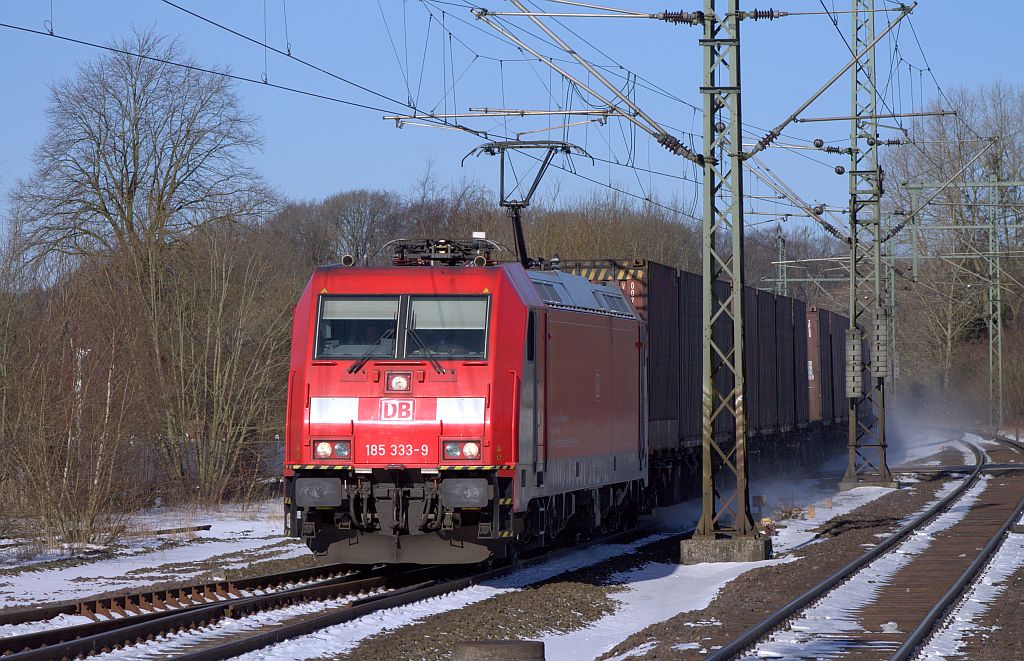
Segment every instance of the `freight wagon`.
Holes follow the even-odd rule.
[[[744,294],[746,390],[751,473],[773,470],[785,462],[810,461],[840,451],[846,437],[847,401],[844,394],[845,372],[844,353],[847,318],[771,292],[747,287]],[[561,268],[598,283],[617,283],[648,324],[648,407],[651,478],[658,490],[659,502],[674,502],[698,489],[701,439],[702,343],[702,276],[646,260],[562,260]],[[726,352],[732,348],[732,322],[722,315],[713,328],[714,341]],[[714,431],[719,440],[733,435],[733,422],[730,416],[719,416]],[[716,384],[720,392],[733,388],[731,374],[719,369]],[[728,282],[713,283],[719,296],[728,295]]]

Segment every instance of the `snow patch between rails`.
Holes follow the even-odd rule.
[[[949,529],[964,518],[987,485],[988,477],[983,476],[949,509],[923,528],[910,534],[901,544],[860,570],[849,579],[793,620],[788,628],[774,634],[743,659],[772,658],[829,658],[846,648],[849,631],[864,631],[859,616],[864,606],[871,603],[896,574],[930,546],[936,534]],[[957,487],[956,482],[950,482],[937,492],[935,500],[920,511],[925,511]]]
[[[921,657],[929,659],[940,659],[964,657],[963,648],[969,635],[989,630],[979,621],[989,610],[993,601],[1007,588],[1006,581],[1018,569],[1024,565],[1024,534],[1014,534],[1010,533],[981,576],[967,592],[966,597],[947,619],[942,627],[932,638],[922,652]]]

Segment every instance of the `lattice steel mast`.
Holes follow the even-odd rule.
[[[989,368],[989,424],[998,431],[1002,429],[1003,417],[1003,376],[1002,337],[1003,333],[1002,316],[1002,286],[997,205],[1000,197],[997,172],[992,172],[990,176],[989,239],[988,245],[989,253],[988,265],[989,277],[988,298]]]
[[[888,367],[888,320],[882,252],[883,235],[880,204],[883,176],[878,162],[874,33],[874,0],[854,0],[852,14],[852,47],[855,53],[865,53],[852,69],[851,120],[850,204],[849,321],[846,348],[846,394],[848,398],[848,465],[842,484],[849,488],[865,482],[891,484],[893,480],[886,461],[885,396]],[[864,340],[868,343],[867,356],[864,351]]]
[[[740,17],[738,0],[728,0],[727,14],[717,15],[715,0],[704,0],[704,37],[700,42],[703,52],[703,201],[702,250],[703,300],[702,477],[703,508],[692,545],[683,547],[684,562],[689,548],[695,556],[716,546],[703,543],[726,536],[741,545],[725,550],[718,541],[714,554],[728,553],[734,558],[749,553],[754,557],[770,556],[770,539],[759,537],[750,513],[746,448],[747,418],[745,403],[744,330],[743,302],[744,288],[743,154],[742,144],[740,46]],[[731,422],[735,433],[716,437],[716,422],[723,417]],[[731,323],[731,347],[713,332],[716,326]]]

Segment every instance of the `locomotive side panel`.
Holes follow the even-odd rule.
[[[678,271],[672,267],[644,260],[579,260],[563,261],[561,266],[563,270],[582,276],[595,283],[614,283],[620,288],[647,324],[647,354],[650,358],[647,368],[647,408],[648,442],[654,452],[672,451],[678,448],[683,431],[681,421],[682,409],[688,402],[685,392],[686,384],[684,373],[687,367],[680,352],[682,339],[681,312],[681,285]]]
[[[610,317],[588,316],[557,310],[548,310],[546,402],[547,452],[545,484],[549,491],[574,490],[642,478],[640,448],[640,380],[638,355],[639,329],[637,323]]]

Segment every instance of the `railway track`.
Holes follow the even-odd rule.
[[[227,641],[209,640],[198,641],[188,650],[174,653],[175,658],[195,660],[228,658],[364,616],[379,610],[397,607],[466,588],[517,569],[552,560],[587,545],[615,541],[623,537],[641,535],[650,525],[601,537],[582,545],[561,549],[488,571],[469,571],[448,566],[433,566],[352,572],[339,567],[318,570],[325,575],[317,581],[313,569],[238,581],[229,586],[218,583],[190,586],[173,591],[179,607],[158,608],[168,603],[163,590],[115,597],[116,608],[111,608],[109,598],[6,613],[4,624],[43,620],[69,613],[99,615],[92,623],[51,629],[0,639],[0,656],[6,661],[31,661],[77,658],[114,651],[175,633],[199,630],[229,619],[237,619],[313,601],[344,600],[327,606],[322,613],[286,618],[293,621],[270,627],[258,627],[253,631],[237,632]],[[198,603],[185,603],[183,595],[200,595]]]
[[[14,625],[45,621],[64,615],[78,615],[86,617],[93,621],[102,621],[200,605],[206,605],[261,593],[266,593],[357,573],[350,567],[338,564],[283,572],[242,579],[207,582],[163,589],[158,589],[58,603],[40,607],[5,609],[0,612],[0,625]]]
[[[1024,466],[1024,445],[998,437],[999,447],[982,448],[968,443],[977,460],[968,477],[944,498],[868,551],[707,657],[713,661],[764,656],[782,658],[909,659],[922,647],[981,572],[1024,509],[1024,480],[1019,473]],[[827,621],[821,615],[834,614]]]
[[[239,588],[236,582],[235,594],[211,592],[199,603],[179,603],[175,607],[95,620],[85,624],[56,628],[0,639],[0,653],[6,659],[54,659],[73,658],[106,652],[162,635],[207,626],[228,618],[236,618],[311,601],[321,601],[407,588],[412,585],[436,580],[441,571],[437,566],[399,571],[382,570],[355,572],[343,572],[317,580],[309,578],[306,572],[297,573],[305,579],[289,587],[279,587],[296,577],[295,572],[252,579],[271,588],[258,594],[243,595],[241,590],[251,591],[255,584],[251,581],[238,582],[248,587]],[[136,604],[152,593],[115,598],[118,602]],[[190,589],[182,588],[184,594],[192,594]]]

